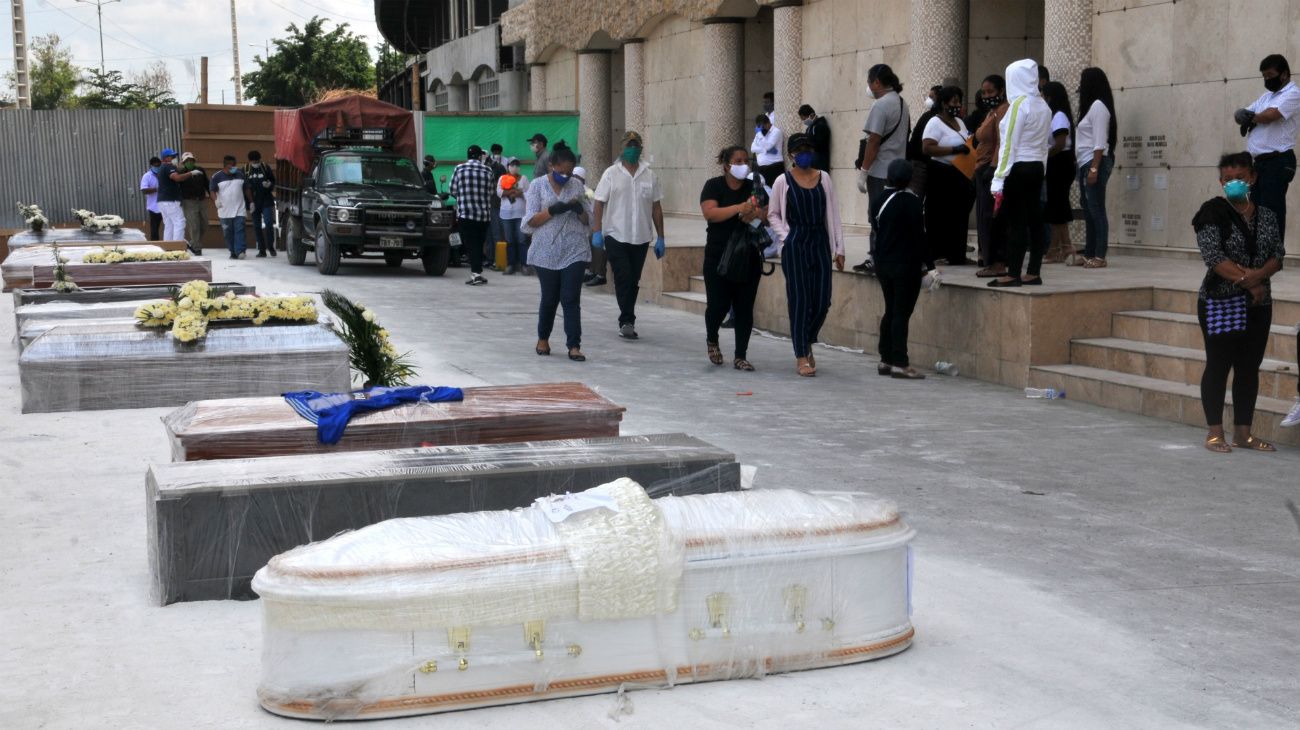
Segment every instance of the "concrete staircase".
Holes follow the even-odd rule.
[[[1029,378],[1031,386],[1063,389],[1071,399],[1201,427],[1206,422],[1200,400],[1199,385],[1205,362],[1203,341],[1195,313],[1197,298],[1195,291],[1155,290],[1153,298],[1154,310],[1115,312],[1111,318],[1111,336],[1071,340],[1069,364],[1031,367]],[[1264,439],[1300,446],[1300,428],[1281,429],[1278,424],[1292,406],[1297,393],[1296,336],[1292,323],[1300,321],[1300,302],[1274,301],[1274,323],[1260,375],[1260,391],[1254,421],[1254,432]],[[1231,391],[1224,423],[1231,424]]]
[[[660,301],[663,306],[703,316],[705,312],[707,301],[706,297],[704,280],[702,275],[690,276],[688,291],[672,292],[664,292]]]

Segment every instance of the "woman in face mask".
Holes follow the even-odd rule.
[[[788,308],[797,373],[804,377],[816,376],[816,363],[810,347],[817,341],[831,304],[831,263],[842,272],[844,263],[844,247],[837,200],[829,174],[813,168],[814,155],[812,142],[806,134],[796,134],[790,138],[787,148],[794,166],[773,184],[768,217],[777,243],[786,284]]]
[[[1004,77],[995,73],[985,78],[981,86],[978,101],[979,109],[967,118],[967,128],[974,131],[975,142],[976,168],[974,180],[976,192],[976,216],[979,264],[982,268],[977,273],[977,277],[994,277],[1003,275],[1006,271],[1005,239],[995,222],[993,213],[994,205],[991,189],[995,158],[999,145],[999,123],[1009,108],[1006,98]]]
[[[563,306],[564,326],[569,360],[586,361],[580,348],[581,340],[580,301],[583,273],[590,258],[590,206],[586,198],[584,185],[572,174],[576,165],[576,155],[564,142],[555,143],[549,159],[550,171],[545,179],[535,179],[526,191],[522,230],[533,237],[527,253],[527,263],[534,267],[541,289],[536,353],[543,356],[552,354],[549,342],[558,306]]]
[[[1250,201],[1250,191],[1256,177],[1251,154],[1244,152],[1224,156],[1218,166],[1223,195],[1205,202],[1192,221],[1202,258],[1209,269],[1199,290],[1198,317],[1205,343],[1206,361],[1201,382],[1201,398],[1209,431],[1205,443],[1206,448],[1217,453],[1229,453],[1233,447],[1272,452],[1274,447],[1250,434],[1259,384],[1259,371],[1269,339],[1272,315],[1270,277],[1281,269],[1285,253],[1276,215],[1268,208],[1258,207]],[[1231,447],[1226,440],[1222,421],[1228,370],[1233,372],[1234,439]]]
[[[507,266],[503,274],[508,275],[515,275],[524,268],[525,252],[521,223],[525,210],[525,195],[529,187],[529,179],[522,173],[521,164],[517,158],[509,158],[506,167],[507,172],[498,179],[497,194],[501,198],[500,217],[504,237],[507,243]]]
[[[734,313],[735,344],[733,366],[736,370],[751,371],[755,369],[747,359],[747,350],[753,327],[753,309],[761,274],[756,268],[750,281],[738,282],[721,275],[718,270],[724,253],[733,235],[748,225],[766,225],[767,209],[757,194],[745,148],[732,146],[721,151],[716,159],[723,174],[706,181],[700,196],[701,211],[707,222],[703,272],[707,302],[705,315],[707,351],[710,362],[722,366],[724,360],[719,341],[719,331],[724,318],[731,309]]]
[[[974,199],[974,189],[970,178],[954,166],[954,162],[970,153],[967,143],[970,134],[962,119],[962,91],[954,86],[945,86],[937,92],[937,114],[929,120],[921,136],[922,151],[927,158],[925,219],[931,250],[936,259],[943,259],[951,266],[971,264],[966,258],[967,237],[967,224]]]

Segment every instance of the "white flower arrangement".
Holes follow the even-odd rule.
[[[190,254],[185,251],[135,251],[123,249],[119,247],[110,248],[102,247],[97,251],[93,251],[83,256],[82,263],[89,264],[107,264],[189,260]]]
[[[119,231],[124,222],[122,217],[115,215],[99,215],[91,211],[83,209],[73,209],[71,213],[79,219],[84,230],[102,233]]]
[[[34,231],[40,231],[48,225],[49,221],[39,206],[35,204],[25,204],[21,202],[17,202],[17,206],[24,220],[26,225]]]
[[[287,322],[317,322],[317,313],[313,299],[307,295],[297,295],[272,297],[236,296],[232,291],[214,299],[210,295],[210,288],[207,282],[197,280],[189,282],[178,289],[172,300],[147,303],[136,309],[135,317],[139,325],[148,328],[172,327],[172,337],[181,342],[192,342],[205,336],[210,321],[247,321],[258,327],[270,321]]]
[[[55,263],[53,275],[54,275],[54,280],[50,287],[57,292],[65,293],[79,290],[79,288],[71,277],[66,272],[66,265],[68,259],[60,255],[56,246],[53,255]]]

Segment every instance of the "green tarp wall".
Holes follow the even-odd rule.
[[[546,136],[551,145],[562,139],[580,153],[578,137],[579,119],[577,113],[439,113],[425,112],[423,129],[424,154],[433,154],[440,163],[453,163],[463,161],[469,145],[477,144],[487,151],[493,143],[502,144],[506,158],[517,157],[526,164],[532,164],[533,154],[526,140],[539,132]]]

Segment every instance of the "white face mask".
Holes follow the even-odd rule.
[[[924,102],[924,107],[926,111],[932,110],[935,104],[933,99],[927,96]]]
[[[734,164],[729,167],[730,174],[736,179],[741,180],[748,178],[750,171],[749,165],[744,164]]]

